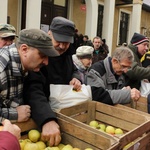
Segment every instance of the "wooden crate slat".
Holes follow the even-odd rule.
[[[23,122],[17,123],[19,122],[13,123],[19,126],[21,130],[21,132],[23,132],[28,131],[32,129],[36,129],[37,127],[37,126],[33,120],[31,119],[27,120],[29,121]]]
[[[115,127],[119,127],[124,130],[129,131],[137,127],[138,125],[131,123],[133,122],[128,122],[124,120],[122,119],[124,118],[120,119],[116,118],[112,116],[109,116],[109,115],[97,112],[96,115],[96,120],[100,121],[101,122],[102,122],[107,125],[107,124],[110,125],[114,126]]]
[[[114,117],[122,119],[123,117],[124,119],[125,120],[133,122],[131,123],[139,124],[143,123],[145,121],[147,120],[143,117],[144,116],[139,115],[133,111],[134,112],[130,112],[126,110],[122,111],[122,109],[117,107],[116,109],[114,106],[112,106],[105,104],[101,103],[97,103],[97,105],[96,110],[110,115]]]
[[[82,112],[86,112],[87,111],[88,101],[87,102],[79,104],[80,105],[73,106],[68,108],[62,109],[58,112],[60,112],[68,116],[74,116],[74,115]]]
[[[98,134],[91,132],[93,131],[89,132],[86,128],[82,128],[81,126],[76,126],[78,125],[71,123],[69,120],[69,122],[60,118],[58,118],[58,123],[61,124],[61,130],[66,133],[69,134],[73,133],[73,136],[75,136],[79,138],[77,139],[84,140],[90,144],[97,147],[97,148],[106,149],[110,147],[111,147],[111,141],[105,137],[101,136]]]
[[[81,148],[79,149],[92,148],[95,150],[101,150],[101,149],[91,145],[92,144],[86,143],[86,142],[79,139],[75,138],[71,135],[66,133],[62,133],[62,141],[60,141],[64,144],[68,144],[73,143],[71,145],[74,147],[80,148],[79,147]]]

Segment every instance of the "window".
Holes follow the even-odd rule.
[[[102,37],[102,33],[103,19],[103,14],[104,6],[100,5],[98,5],[98,18],[97,31],[97,36]]]
[[[128,43],[128,39],[129,25],[130,14],[125,12],[121,11],[120,16],[120,21],[119,34],[118,45],[122,45],[124,43]]]

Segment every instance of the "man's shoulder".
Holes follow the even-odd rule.
[[[103,60],[96,62],[93,64],[92,65],[90,69],[94,69],[95,70],[101,74],[105,73],[105,69],[104,62]]]
[[[8,47],[4,47],[0,49],[0,72],[1,72],[5,69],[8,64],[10,60],[9,54],[9,50]]]

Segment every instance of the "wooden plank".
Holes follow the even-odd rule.
[[[141,115],[134,112],[135,111],[131,112],[130,110],[130,112],[127,110],[122,110],[121,108],[112,106],[106,104],[100,103],[97,102],[96,106],[96,110],[100,112],[102,112],[106,114],[110,115],[114,117],[122,119],[122,118],[127,121],[137,124],[140,124],[144,122],[145,120],[146,122],[146,118]]]
[[[73,116],[79,113],[82,113],[83,111],[83,113],[87,111],[88,104],[88,100],[87,102],[81,103],[75,106],[69,107],[70,108],[61,109],[59,112],[68,116],[74,117]]]
[[[148,119],[146,120],[150,120],[150,114],[147,113],[136,109],[130,107],[126,107],[126,105],[116,104],[118,105],[113,106],[115,107],[119,107],[124,110],[128,110],[128,111],[132,112],[135,111],[133,112],[144,116]]]
[[[96,120],[99,120],[97,121],[102,122],[107,125],[111,125],[115,127],[119,127],[124,130],[127,131],[128,131],[132,130],[138,126],[138,125],[131,123],[133,122],[128,122],[124,120],[119,118],[119,119],[115,117],[107,115],[107,114],[100,113],[96,113]]]
[[[96,103],[92,101],[88,103],[87,114],[87,122],[85,123],[89,124],[91,122],[89,121],[95,120],[96,113],[95,115],[96,111]]]
[[[145,97],[140,97],[138,101],[136,102],[133,101],[133,102],[129,104],[125,104],[125,106],[127,106],[141,111],[144,112],[148,113],[147,106],[147,98]]]
[[[66,133],[62,133],[62,141],[60,141],[64,144],[70,144],[74,147],[77,147],[81,149],[90,148],[94,149],[95,150],[101,150],[101,149],[91,145],[91,144],[88,143],[79,139],[74,137],[74,136],[71,135]]]
[[[71,120],[67,121],[63,119],[58,117],[58,122],[61,126],[62,133],[63,132],[64,132],[68,134],[74,133],[73,134],[73,136],[78,137],[78,139],[82,140],[86,140],[85,141],[93,146],[94,146],[101,149],[106,149],[110,148],[112,144],[116,143],[118,141],[116,141],[112,138],[110,139],[102,135],[98,132],[92,132],[92,130],[87,129],[85,125],[78,125],[82,123],[78,122],[74,122],[74,120]]]
[[[33,129],[37,129],[38,128],[34,121],[32,121],[34,120],[30,118],[28,121],[24,122],[22,122],[18,123],[20,122],[13,123],[19,126],[21,130],[21,132],[29,131],[29,130]]]

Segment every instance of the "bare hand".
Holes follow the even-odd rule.
[[[81,83],[78,79],[74,78],[70,81],[70,83],[68,84],[73,85],[73,89],[77,91],[80,91],[81,89]]]
[[[42,128],[42,132],[41,136],[42,140],[47,141],[49,141],[49,145],[51,146],[55,145],[55,146],[59,144],[61,140],[60,132],[59,127],[59,125],[54,121],[49,121],[48,123],[44,124]]]
[[[16,108],[18,113],[18,122],[22,122],[26,121],[30,118],[31,114],[30,106],[28,105],[22,105],[20,106],[19,106]]]
[[[131,99],[135,101],[139,101],[138,100],[141,96],[140,91],[135,88],[134,88],[132,89],[131,90]]]
[[[11,124],[11,122],[7,119],[6,119],[1,123],[3,124],[3,128],[2,131],[7,131],[11,133],[12,134],[18,138],[16,139],[20,139],[21,135],[20,136],[21,130],[17,125],[13,124]]]

